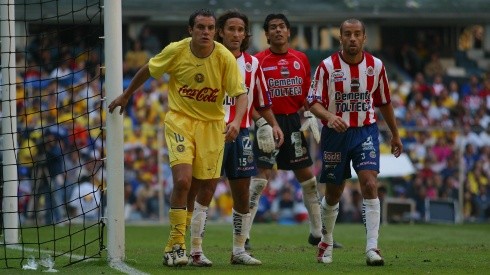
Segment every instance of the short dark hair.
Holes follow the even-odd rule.
[[[268,29],[270,21],[276,19],[280,19],[284,21],[286,25],[287,28],[290,29],[290,24],[287,18],[284,14],[280,13],[278,14],[270,14],[266,16],[263,26],[264,31],[268,33]]]
[[[348,19],[343,22],[342,23],[340,26],[340,34],[342,35],[343,28],[344,24],[361,24],[362,28],[362,31],[364,35],[365,33],[365,27],[364,23],[360,20],[359,19],[351,18],[352,19]]]
[[[225,26],[227,20],[233,18],[237,18],[242,19],[245,25],[245,37],[241,44],[240,49],[243,52],[247,50],[249,46],[250,38],[251,36],[249,32],[249,21],[247,16],[237,10],[229,10],[217,18],[217,29],[219,30],[223,30]],[[223,39],[219,36],[219,32],[220,31],[216,32],[216,40],[221,43],[223,42]]]
[[[197,10],[190,15],[188,25],[191,28],[193,28],[195,24],[195,18],[200,15],[206,17],[212,17],[216,20],[215,13],[207,9],[200,9],[198,10]]]

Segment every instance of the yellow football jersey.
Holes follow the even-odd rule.
[[[149,61],[149,69],[152,77],[159,78],[165,73],[170,74],[169,85],[169,109],[171,111],[186,115],[198,120],[224,120],[224,111],[223,102],[226,92],[229,96],[234,97],[246,92],[243,79],[238,69],[235,57],[222,44],[215,42],[215,47],[212,53],[206,58],[201,58],[197,57],[192,53],[190,48],[191,38],[187,38],[180,41],[171,43]]]

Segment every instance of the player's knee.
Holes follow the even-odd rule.
[[[377,197],[377,189],[378,185],[376,180],[374,179],[370,179],[372,180],[366,180],[363,185],[361,182],[361,190],[363,194],[363,197],[367,199],[372,199]]]
[[[265,188],[267,184],[268,181],[265,179],[257,178],[253,178],[251,179],[250,190],[252,191],[260,194]]]
[[[308,191],[312,192],[316,192],[317,184],[316,178],[314,177],[310,179],[300,183],[303,189],[303,192]]]

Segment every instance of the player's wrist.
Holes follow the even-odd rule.
[[[266,119],[262,117],[258,119],[255,123],[258,128],[262,127],[263,126],[268,124],[266,120],[264,120]]]
[[[304,117],[307,118],[312,118],[314,115],[309,111],[305,111],[304,113]]]

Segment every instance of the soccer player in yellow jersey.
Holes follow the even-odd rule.
[[[121,115],[132,94],[150,77],[159,78],[165,73],[170,74],[169,87],[169,111],[165,118],[165,136],[168,148],[174,183],[174,188],[171,195],[169,217],[171,228],[169,239],[165,248],[163,264],[169,266],[179,266],[186,265],[188,261],[185,244],[186,222],[187,213],[186,208],[187,197],[192,181],[202,185],[217,185],[220,175],[225,141],[230,143],[238,136],[242,119],[248,105],[248,101],[242,77],[238,69],[236,60],[232,53],[221,44],[214,42],[216,18],[213,12],[201,9],[190,15],[188,29],[191,37],[170,44],[138,71],[127,89],[108,106],[111,114],[117,106],[121,107]],[[236,119],[225,126],[223,101],[226,95],[235,98],[237,107]],[[197,198],[201,205],[208,206],[212,197],[198,191]],[[201,188],[206,191],[211,188]]]

